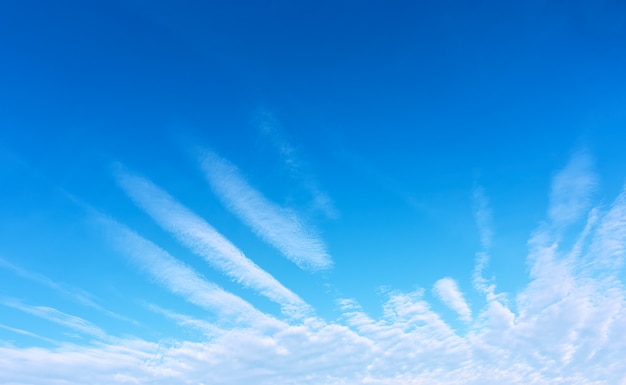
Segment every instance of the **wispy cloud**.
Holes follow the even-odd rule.
[[[26,270],[0,257],[0,267],[11,271],[21,277],[32,281],[52,289],[69,298],[81,304],[95,309],[111,317],[133,323],[134,324],[138,324],[136,321],[115,312],[109,310],[103,307],[94,300],[92,295],[82,289],[65,285],[54,281],[47,277],[35,272]]]
[[[624,260],[626,256],[626,185],[611,206],[608,212],[601,218],[597,232],[594,238],[592,248],[596,260],[587,262],[595,262],[605,269],[610,269],[610,271],[615,271],[623,266]]]
[[[201,277],[197,272],[150,241],[143,238],[125,226],[107,217],[101,215],[96,218],[108,232],[114,242],[114,246],[126,255],[158,283],[174,293],[181,296],[191,303],[216,313],[225,321],[270,325],[276,323],[274,319],[258,310],[241,298],[224,290],[215,284]]]
[[[12,327],[4,324],[0,324],[0,329],[3,329],[11,332],[17,334],[33,338],[52,344],[59,344],[59,342],[55,340],[45,337],[44,337],[32,332],[18,328]]]
[[[435,219],[436,217],[431,207],[421,198],[417,195],[402,181],[393,177],[393,171],[382,169],[372,162],[366,157],[345,148],[341,148],[336,150],[335,156],[348,165],[357,173],[370,180],[381,188],[385,190],[396,198],[403,201],[409,207],[417,212],[430,215]]]
[[[492,213],[490,208],[488,199],[482,186],[476,185],[473,190],[473,194],[472,194],[475,218],[479,232],[481,243],[484,250],[488,250],[491,246],[493,236],[492,223]]]
[[[461,292],[458,287],[456,281],[448,277],[439,280],[434,284],[433,291],[441,300],[445,304],[457,313],[462,320],[467,321],[471,321],[472,318],[471,311]]]
[[[91,323],[79,317],[64,313],[54,308],[45,306],[36,306],[28,305],[14,299],[4,299],[1,303],[6,306],[11,307],[58,324],[64,326],[80,333],[101,339],[108,339],[107,333],[105,331]]]
[[[472,199],[474,214],[481,242],[482,249],[476,255],[476,259],[472,278],[475,289],[485,294],[488,300],[495,300],[495,286],[494,279],[486,279],[483,274],[489,262],[489,249],[490,251],[493,235],[493,224],[492,213],[489,202],[483,187],[479,185],[475,185],[472,192]]]
[[[146,307],[150,310],[156,313],[164,316],[176,322],[180,326],[184,328],[191,328],[202,332],[205,337],[212,338],[222,335],[227,331],[212,323],[186,315],[174,312],[153,304],[146,304]]]
[[[257,120],[261,131],[269,140],[279,153],[283,161],[291,176],[299,182],[309,193],[313,200],[313,207],[323,213],[329,218],[338,218],[338,213],[329,195],[320,188],[318,183],[314,177],[309,173],[305,171],[304,165],[297,153],[296,149],[285,137],[276,118],[268,111],[262,108],[257,115]]]
[[[267,242],[278,249],[285,256],[302,268],[319,269],[329,268],[332,264],[331,256],[327,253],[325,245],[314,232],[293,210],[281,207],[271,202],[258,191],[251,187],[241,175],[235,166],[211,152],[204,154],[201,164],[207,178],[213,189],[227,207],[244,222],[252,228],[254,232]]]
[[[168,194],[146,179],[128,173],[121,166],[116,168],[116,174],[118,182],[136,204],[147,212],[158,224],[171,233],[182,243],[195,253],[205,259],[210,265],[224,273],[242,285],[257,291],[271,300],[281,305],[283,312],[293,317],[302,317],[312,311],[309,305],[304,302],[300,297],[285,287],[272,276],[249,259],[233,244],[208,223],[175,200]]]
[[[592,194],[597,184],[597,179],[595,175],[592,171],[593,163],[590,155],[583,150],[574,154],[564,169],[557,173],[553,178],[551,190],[549,216],[555,225],[562,225],[569,224],[579,219],[588,209]]]

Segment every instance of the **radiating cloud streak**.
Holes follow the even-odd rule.
[[[1,324],[0,325],[0,329],[3,329],[9,331],[13,333],[22,335],[33,338],[52,344],[59,344],[59,342],[55,340],[41,336],[35,333],[25,330],[19,328],[15,328],[7,325]]]
[[[481,242],[482,250],[477,253],[472,278],[474,288],[486,295],[488,300],[493,300],[495,297],[495,286],[494,279],[486,279],[483,275],[489,261],[489,250],[491,246],[493,235],[492,222],[493,222],[491,210],[488,199],[482,186],[475,185],[472,194],[472,199],[474,214]]]
[[[323,213],[329,218],[335,219],[338,217],[338,213],[331,199],[326,192],[322,191],[314,177],[304,171],[304,167],[293,145],[288,142],[281,131],[278,123],[272,114],[265,110],[260,110],[257,116],[261,132],[267,137],[280,154],[285,165],[292,177],[300,182],[309,193],[313,199],[313,207]]]
[[[626,254],[626,185],[623,190],[600,221],[598,229],[593,241],[592,249],[597,260],[601,267],[605,269],[617,269],[622,268]]]
[[[267,242],[278,249],[282,254],[302,268],[307,268],[315,270],[329,268],[332,264],[331,257],[327,252],[324,244],[293,210],[283,208],[271,202],[259,192],[251,187],[241,175],[235,166],[213,153],[209,152],[203,156],[201,164],[206,176],[214,191],[227,207],[244,222],[258,235]]]
[[[107,333],[104,330],[81,318],[76,316],[64,313],[54,308],[45,306],[35,306],[24,304],[19,301],[12,299],[8,299],[1,302],[4,305],[47,320],[69,328],[80,333],[101,339],[108,339]]]
[[[579,219],[589,207],[591,196],[597,184],[597,177],[592,171],[592,160],[589,154],[585,152],[579,152],[574,154],[564,169],[555,175],[552,182],[550,201],[549,217],[555,225],[567,225]]]
[[[488,200],[484,190],[480,185],[476,185],[473,190],[472,198],[473,198],[474,213],[477,226],[479,231],[481,244],[484,250],[490,249],[493,235],[492,224],[492,215]]]
[[[174,293],[183,297],[189,302],[208,310],[215,312],[225,320],[238,323],[271,325],[276,323],[276,320],[254,308],[251,304],[239,297],[222,289],[215,284],[206,280],[191,268],[175,258],[152,242],[143,238],[128,228],[104,216],[100,216],[96,219],[106,228],[114,241],[114,245],[125,254],[158,283]]]
[[[120,165],[117,169],[116,175],[118,182],[135,203],[149,214],[158,224],[171,233],[183,244],[195,253],[203,258],[212,266],[221,271],[242,285],[257,291],[271,300],[281,305],[283,312],[292,317],[301,317],[313,311],[302,299],[285,287],[272,276],[249,259],[232,243],[204,220],[176,201],[168,194],[146,179],[128,173]]]
[[[433,291],[441,300],[445,304],[457,313],[461,319],[467,322],[471,321],[472,318],[471,311],[468,305],[458,287],[456,281],[448,277],[439,280],[434,284]]]
[[[176,322],[181,327],[187,329],[189,328],[201,331],[205,337],[212,338],[222,335],[227,332],[227,331],[212,323],[168,310],[153,304],[146,305],[148,309],[156,313],[164,316]]]
[[[11,271],[21,277],[38,283],[54,290],[82,304],[95,309],[111,317],[126,321],[137,325],[137,322],[127,317],[104,308],[95,301],[90,294],[79,288],[66,286],[56,282],[47,277],[32,271],[27,271],[16,265],[0,257],[0,267],[4,268]]]

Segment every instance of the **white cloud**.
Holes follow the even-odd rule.
[[[267,242],[278,249],[282,254],[302,268],[319,269],[329,268],[332,264],[331,256],[327,253],[325,244],[318,237],[315,233],[293,210],[281,207],[271,202],[258,191],[251,187],[248,183],[240,174],[236,167],[214,154],[209,152],[202,158],[202,167],[209,182],[215,192],[229,209],[251,228],[258,235]]]
[[[212,338],[224,334],[225,330],[212,323],[186,315],[178,313],[165,309],[153,304],[146,304],[146,307],[153,312],[163,315],[168,318],[175,321],[178,325],[187,329],[190,328],[200,331],[206,338]]]
[[[478,185],[474,187],[472,196],[473,200],[474,210],[475,217],[480,236],[481,243],[484,250],[490,249],[493,235],[492,226],[492,215],[488,200],[484,190],[482,187]]]
[[[566,167],[555,175],[552,182],[551,190],[549,216],[555,225],[567,225],[579,219],[588,209],[592,194],[597,184],[597,179],[594,173],[592,172],[593,164],[591,157],[585,152],[578,152],[572,156]]]
[[[479,185],[475,185],[472,194],[472,199],[475,219],[481,242],[482,250],[477,253],[472,279],[474,288],[486,295],[488,301],[496,299],[494,279],[486,279],[483,274],[489,262],[489,250],[491,246],[493,236],[492,221],[492,214],[488,199],[483,188]]]
[[[9,331],[13,333],[22,335],[37,339],[51,344],[59,344],[59,342],[55,340],[45,337],[39,335],[35,333],[22,329],[9,326],[4,324],[0,324],[0,329],[3,329]]]
[[[172,292],[183,297],[189,302],[214,312],[225,320],[239,323],[271,325],[277,321],[253,307],[250,303],[235,295],[224,290],[215,284],[206,280],[195,271],[150,241],[143,238],[124,226],[101,215],[98,219],[113,238],[115,246],[160,284]]]
[[[113,345],[82,347],[71,345],[53,349],[0,348],[0,383],[56,384],[79,384],[88,381],[95,384],[122,384],[126,381],[157,384],[181,383],[206,384],[363,384],[547,384],[621,384],[626,375],[626,367],[621,363],[626,344],[620,333],[626,331],[623,290],[601,291],[591,281],[552,306],[548,306],[532,315],[517,317],[497,301],[492,301],[481,316],[489,322],[477,321],[472,332],[465,335],[456,332],[432,311],[420,292],[391,294],[384,306],[382,319],[368,317],[353,300],[340,300],[344,315],[343,323],[308,320],[300,325],[285,325],[271,333],[252,328],[229,330],[204,342],[176,341],[153,343],[132,340]]]
[[[4,305],[61,325],[83,334],[102,339],[108,339],[107,333],[103,330],[95,325],[79,317],[62,312],[54,308],[46,306],[35,306],[24,304],[17,300],[13,299],[8,299],[1,302]]]
[[[448,277],[439,280],[435,283],[433,289],[435,293],[441,300],[445,304],[457,313],[462,320],[467,321],[471,321],[472,315],[469,307],[458,287],[456,281]]]
[[[601,219],[597,231],[593,240],[592,248],[594,257],[601,268],[613,270],[622,267],[624,259],[626,255],[626,185],[621,193],[613,203],[608,211]]]
[[[296,149],[286,139],[281,131],[278,123],[272,114],[265,110],[260,110],[257,116],[261,132],[267,137],[280,154],[285,165],[292,177],[300,182],[309,193],[313,199],[313,208],[319,210],[329,218],[337,219],[338,215],[337,210],[328,194],[321,189],[313,176],[305,171],[305,167],[300,159],[297,155]]]
[[[0,384],[115,384],[134,383],[167,384],[176,383],[237,385],[248,384],[271,385],[314,384],[434,385],[568,384],[626,385],[626,296],[626,291],[613,262],[624,253],[623,195],[604,214],[593,208],[588,214],[586,224],[571,247],[561,243],[564,221],[543,222],[530,236],[528,262],[530,268],[529,281],[513,298],[511,307],[504,296],[493,296],[468,322],[467,331],[456,330],[434,311],[424,297],[424,291],[391,292],[383,305],[380,317],[371,316],[353,299],[338,300],[341,318],[334,321],[309,318],[298,324],[275,323],[275,328],[265,328],[256,321],[233,329],[222,328],[205,341],[172,340],[152,342],[131,339],[81,346],[70,344],[47,349],[0,346]],[[136,245],[137,241],[124,236],[133,258],[163,285],[196,302],[205,286],[194,278],[186,289],[180,277],[194,277],[194,273],[178,272],[180,265],[154,246]],[[465,311],[458,289],[451,288],[454,281],[444,279],[437,284],[462,315]],[[186,316],[164,312],[184,328],[210,326]],[[562,202],[552,196],[552,205],[561,206]],[[560,213],[561,218],[572,218],[568,213]],[[554,183],[572,183],[564,179]],[[575,214],[584,219],[584,212]]]
[[[47,277],[35,272],[27,271],[16,265],[0,257],[0,267],[4,268],[11,271],[21,277],[35,282],[52,289],[69,298],[77,302],[97,310],[111,317],[126,321],[138,325],[136,321],[117,313],[104,308],[98,303],[96,301],[91,294],[79,288],[65,285],[54,281]]]
[[[226,274],[240,284],[256,291],[281,305],[283,312],[293,317],[301,317],[311,312],[311,308],[301,298],[285,287],[272,276],[249,259],[233,244],[207,222],[176,201],[168,194],[146,179],[130,174],[119,167],[116,174],[118,182],[138,206],[145,210],[158,224],[171,233],[183,244],[195,253],[205,259],[210,265]]]

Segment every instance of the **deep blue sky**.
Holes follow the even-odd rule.
[[[280,307],[203,262],[155,222],[136,197],[139,182],[123,187],[126,173],[146,178],[210,224],[254,262],[303,299],[324,322],[348,323],[340,299],[353,298],[374,318],[385,317],[390,293],[425,290],[424,297],[460,335],[482,329],[477,315],[489,313],[495,297],[485,296],[473,273],[481,249],[490,253],[485,276],[495,276],[499,292],[508,293],[508,307],[523,322],[525,292],[535,290],[531,238],[553,225],[556,242],[569,249],[585,225],[586,212],[565,227],[553,212],[561,200],[576,214],[595,206],[603,216],[622,190],[626,172],[626,3],[618,1],[461,2],[457,1],[275,1],[267,2],[209,1],[20,1],[0,4],[0,232],[1,284],[0,339],[21,347],[54,344],[8,328],[18,328],[57,341],[61,332],[28,306],[46,306],[88,319],[116,337],[133,335],[153,342],[165,337],[185,342],[184,330],[167,331],[168,318],[155,314],[152,304],[223,325],[220,316],[180,300],[175,289],[163,296],[163,280],[128,262],[96,219],[106,215],[148,239],[226,290],[244,298],[261,311],[280,318]],[[294,225],[325,249],[333,265],[319,270],[300,266],[307,258],[287,250],[303,239],[287,234]],[[477,323],[463,323],[464,311],[453,307],[435,289],[443,277],[452,277],[467,300]],[[99,301],[100,308],[66,297],[78,288]],[[273,213],[299,221],[285,227],[257,219]],[[265,200],[255,202],[237,182],[242,180]],[[580,189],[584,208],[562,192]],[[485,231],[493,233],[491,244],[480,243]],[[481,204],[488,208],[487,224],[481,222]],[[107,314],[103,309],[123,315],[136,323]],[[245,212],[246,199],[252,199],[253,211]],[[623,277],[621,269],[603,267]],[[560,180],[573,180],[561,190]],[[603,254],[591,245],[590,254]]]

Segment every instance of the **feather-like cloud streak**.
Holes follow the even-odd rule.
[[[38,283],[54,290],[82,304],[95,309],[111,317],[126,321],[138,325],[136,321],[117,313],[104,308],[94,300],[92,295],[79,288],[67,286],[56,282],[47,277],[32,271],[27,271],[16,265],[0,257],[0,267],[4,268],[11,271],[21,277]]]
[[[168,194],[146,179],[131,174],[118,167],[116,174],[118,182],[137,205],[143,209],[162,227],[173,234],[179,241],[214,267],[244,286],[257,291],[271,300],[281,305],[283,312],[292,317],[301,317],[312,312],[310,306],[294,293],[285,287],[272,276],[249,259],[233,244],[208,223],[197,215],[176,201]]]
[[[302,268],[307,268],[315,270],[329,268],[332,264],[331,257],[327,252],[324,244],[315,233],[293,210],[281,207],[271,202],[258,191],[253,188],[240,174],[237,168],[227,161],[208,151],[203,157],[201,164],[207,178],[214,191],[227,207],[254,231],[259,236],[267,242],[278,249],[282,254]]]
[[[62,312],[54,308],[46,306],[36,306],[28,305],[14,299],[8,299],[1,302],[4,305],[16,309],[61,325],[83,334],[102,339],[108,339],[107,333],[103,330],[95,325],[79,317]]]
[[[471,311],[468,305],[458,287],[456,281],[451,278],[447,277],[437,281],[434,285],[433,289],[435,293],[441,300],[445,304],[457,313],[462,320],[467,321],[471,321],[472,318]]]
[[[98,219],[109,232],[114,241],[114,245],[161,285],[176,294],[181,296],[191,303],[216,313],[224,319],[239,323],[273,325],[277,320],[259,311],[249,303],[241,298],[224,290],[215,284],[206,280],[190,267],[178,260],[150,241],[143,238],[125,226],[107,217],[99,216]]]

